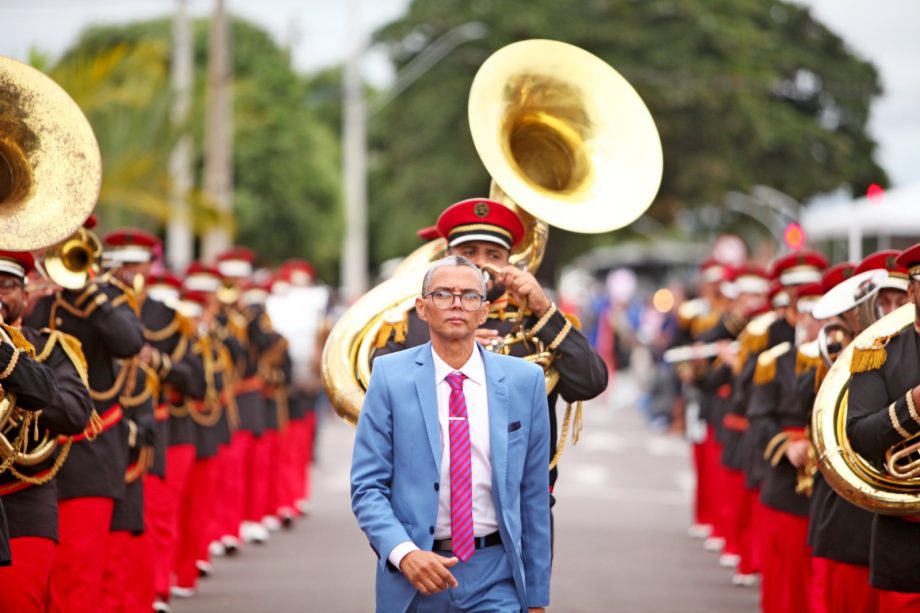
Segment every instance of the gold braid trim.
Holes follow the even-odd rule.
[[[119,371],[111,388],[103,391],[96,391],[90,387],[89,389],[92,400],[103,401],[111,400],[124,388],[125,380],[126,382],[128,368],[122,367]]]
[[[113,299],[112,304],[114,308],[122,304],[127,303],[134,313],[139,317],[141,313],[141,305],[137,295],[133,288],[124,283],[114,275],[107,275],[106,281],[120,290],[123,294]]]
[[[15,347],[30,357],[34,358],[36,354],[35,346],[26,339],[20,329],[11,326],[4,323],[0,325],[6,333]]]
[[[896,411],[896,403],[891,403],[888,408],[888,412],[891,423],[893,427],[903,439],[908,439],[913,437],[900,423]]]
[[[189,336],[183,334],[180,338],[175,348],[168,358],[174,363],[174,364],[182,360],[187,352],[189,344]]]
[[[887,354],[886,347],[893,335],[877,337],[870,346],[863,346],[855,347],[852,355],[851,366],[851,374],[856,374],[879,369],[887,362]]]
[[[53,464],[47,471],[43,471],[42,476],[35,477],[23,474],[17,471],[14,465],[10,467],[10,473],[17,479],[22,482],[32,485],[43,485],[49,482],[55,477],[62,467],[68,457],[73,444],[73,439],[68,437],[67,441],[60,448]]]
[[[49,337],[40,355],[35,358],[38,362],[44,362],[50,355],[54,347],[59,344],[77,371],[85,386],[89,389],[88,374],[88,363],[82,349],[82,345],[77,338],[68,334],[56,330],[44,329],[49,333]]]
[[[577,402],[568,404],[564,415],[562,429],[557,444],[556,451],[550,462],[549,470],[553,470],[558,463],[565,449],[571,422],[573,428],[572,437],[573,446],[579,441],[583,425],[583,403],[579,401]],[[574,412],[574,419],[572,419],[573,415],[573,406],[575,407]]]
[[[791,349],[791,342],[784,342],[762,353],[758,356],[753,381],[757,385],[764,385],[773,381],[776,375],[776,361]]]
[[[139,406],[151,398],[157,397],[159,388],[159,379],[155,372],[145,364],[134,358],[131,358],[129,367],[130,373],[126,382],[125,388],[119,398],[119,401],[123,408],[133,408]],[[137,395],[132,395],[136,390],[136,380],[138,368],[142,371],[145,377],[143,389]]]
[[[777,434],[769,441],[765,449],[763,456],[773,467],[777,466],[784,456],[787,449],[793,438],[790,432],[783,431]]]
[[[144,329],[144,335],[145,339],[151,342],[155,342],[162,341],[167,339],[180,330],[180,323],[178,315],[168,324],[159,330]]]

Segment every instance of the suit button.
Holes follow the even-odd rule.
[[[439,491],[439,483],[435,482],[437,483],[434,483],[434,489],[435,491]]]
[[[429,528],[429,532],[432,536],[434,533],[434,526],[430,526]]]

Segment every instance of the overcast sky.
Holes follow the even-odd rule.
[[[911,0],[798,0],[802,4],[811,5],[817,17],[843,37],[858,54],[874,62],[881,72],[885,94],[873,107],[870,129],[881,145],[880,162],[888,170],[895,186],[920,182],[915,170],[920,162],[920,70],[916,67],[920,52],[920,38],[917,27],[920,22],[920,2]],[[178,0],[0,0],[0,54],[26,60],[31,47],[57,56],[74,42],[83,28],[89,24],[119,23],[165,15],[175,9]],[[228,10],[262,25],[283,44],[293,43],[295,63],[300,70],[311,71],[341,60],[351,48],[356,22],[349,17],[345,0],[227,0]],[[356,0],[362,9],[357,31],[368,31],[402,14],[410,0]],[[366,68],[369,78],[384,82],[390,73],[379,53],[368,60]],[[192,15],[205,15],[213,5],[213,0],[187,0]]]

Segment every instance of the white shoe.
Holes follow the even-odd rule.
[[[156,600],[153,604],[153,611],[157,613],[171,613],[171,608],[168,603],[161,600]]]
[[[190,598],[196,595],[196,591],[194,588],[185,588],[177,586],[171,586],[170,591],[171,595],[180,598]]]
[[[730,568],[735,568],[739,565],[740,561],[740,555],[736,554],[722,553],[719,558],[719,565],[723,567]]]
[[[755,574],[749,574],[735,573],[732,578],[732,583],[734,586],[745,587],[751,587],[757,583],[758,576]]]
[[[304,499],[300,499],[295,502],[295,506],[300,513],[305,516],[309,515],[311,511],[311,506],[310,502]]]
[[[231,535],[226,535],[221,538],[221,543],[227,556],[234,556],[239,552],[241,545],[240,539]]]
[[[703,548],[708,551],[719,552],[724,548],[725,544],[725,539],[721,537],[709,537],[704,540]]]
[[[213,574],[214,570],[213,566],[210,562],[203,560],[197,560],[195,564],[198,571],[199,577],[207,577]]]
[[[241,535],[244,542],[262,544],[268,541],[270,535],[266,529],[262,524],[249,521],[245,521],[241,526]]]
[[[277,516],[271,515],[267,515],[263,517],[261,524],[269,531],[272,532],[279,531],[282,526],[281,522]]]
[[[692,538],[701,539],[705,539],[709,537],[712,532],[712,526],[708,524],[693,524],[688,530],[688,535]]]
[[[209,545],[208,549],[209,553],[212,557],[222,557],[226,555],[226,549],[224,545],[221,541],[212,541]]]

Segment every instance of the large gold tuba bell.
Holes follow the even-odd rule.
[[[835,491],[850,502],[871,512],[895,515],[917,514],[920,510],[920,463],[917,458],[920,447],[916,439],[903,442],[889,450],[885,469],[875,466],[853,450],[846,435],[846,426],[851,363],[854,348],[881,336],[894,334],[914,324],[914,304],[907,304],[880,319],[866,328],[840,353],[820,387],[813,409],[811,432],[821,472]]]
[[[524,219],[528,237],[522,249],[513,255],[512,261],[534,272],[539,265],[548,236],[547,223],[573,232],[600,233],[624,227],[640,216],[651,204],[660,186],[663,162],[660,140],[652,117],[637,93],[619,73],[594,55],[571,45],[551,40],[528,40],[506,46],[489,57],[475,76],[469,98],[468,113],[474,144],[493,182],[492,198],[515,207]],[[324,386],[336,411],[345,421],[356,424],[370,375],[370,360],[375,338],[387,318],[399,319],[412,308],[428,264],[445,253],[446,243],[440,238],[411,253],[393,278],[372,289],[345,312],[330,332],[321,361]]]
[[[48,77],[31,67],[11,59],[0,56],[0,249],[19,251],[39,249],[58,243],[77,231],[95,206],[101,185],[102,166],[99,148],[89,122],[69,95]],[[49,457],[55,449],[54,438],[48,436],[27,450],[28,424],[34,424],[34,416],[15,407],[15,398],[0,389],[0,455],[4,467],[35,464]],[[19,432],[13,441],[7,438],[15,432]]]

